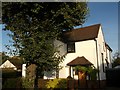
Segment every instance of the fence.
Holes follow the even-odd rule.
[[[95,80],[94,81],[90,80],[86,80],[86,82],[84,82],[72,79],[68,80],[69,79],[65,79],[66,81],[66,87],[68,88],[64,88],[64,86],[62,89],[70,90],[74,90],[80,88],[82,90],[87,90],[85,89],[90,90],[96,89],[94,90],[96,90],[100,88],[105,88],[106,86],[106,82],[104,81],[100,81],[100,87],[99,85],[99,81]],[[46,88],[46,85],[49,80],[49,79],[44,80],[46,79],[39,79],[38,82],[38,88],[42,89]]]
[[[120,68],[114,68],[110,69],[107,69],[106,72],[106,83],[108,87],[120,87],[120,82],[119,84],[120,80]]]

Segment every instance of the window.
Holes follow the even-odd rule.
[[[107,66],[108,69],[109,67],[109,63],[107,59],[105,59]]]
[[[67,43],[67,51],[68,53],[72,53],[75,52],[75,43],[73,42],[71,43]]]
[[[102,58],[102,62],[103,72],[105,71],[104,66],[104,57],[102,52],[101,54]]]

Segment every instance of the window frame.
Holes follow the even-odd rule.
[[[67,53],[75,53],[75,42],[68,42],[67,45]],[[71,50],[68,49],[71,48]]]

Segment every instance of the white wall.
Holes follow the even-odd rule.
[[[22,64],[22,77],[26,77],[26,64]]]
[[[110,54],[108,48],[106,51],[105,42],[104,35],[102,31],[102,29],[100,26],[99,35],[98,33],[98,38],[96,38],[97,42],[98,52],[98,60],[99,66],[100,76],[100,80],[102,80],[106,79],[105,72],[105,70],[103,73],[103,63],[104,61],[104,71],[106,66],[107,68],[107,64],[105,60],[105,58],[106,60],[108,56],[108,62],[111,63],[111,60],[110,62],[111,52]],[[102,61],[102,57],[101,53],[103,53],[103,62]],[[111,66],[111,65],[110,63],[110,68]]]
[[[105,72],[103,72],[103,62],[106,63],[105,62],[106,54],[105,50],[106,52],[105,46],[105,42],[102,30],[101,26],[99,32],[98,37],[96,40],[97,40],[98,55],[98,59],[99,69],[100,75],[99,73],[100,77],[100,80],[104,80],[105,78]],[[103,61],[102,63],[102,57],[101,53],[103,53]],[[104,65],[105,67],[105,64]]]
[[[109,64],[109,68],[112,68],[112,63],[111,52],[108,48],[107,50],[107,56]]]
[[[97,67],[96,56],[96,52],[95,41],[93,40],[86,40],[88,41],[75,42],[75,53],[68,53],[65,58],[64,63],[60,65],[63,65],[63,67],[60,71],[60,75],[58,75],[62,78],[67,78],[69,75],[69,66],[67,66],[67,62],[68,63],[78,57],[78,56],[81,57],[83,56],[87,59],[92,63],[96,66],[94,67]],[[72,71],[71,74],[73,75]]]

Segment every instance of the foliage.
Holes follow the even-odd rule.
[[[88,68],[83,66],[76,66],[73,68],[77,71],[87,72],[88,70]]]
[[[67,88],[67,80],[65,79],[52,79],[48,81],[46,85],[46,88],[50,89],[61,88]]]
[[[2,69],[2,78],[13,78],[20,77],[21,76],[21,72],[18,72],[12,69]]]
[[[34,88],[34,80],[35,79],[26,77],[24,78],[23,76],[22,81],[22,88]]]
[[[0,61],[4,62],[5,60],[9,59],[9,58],[8,54],[7,56],[5,52],[0,52]]]
[[[95,80],[97,78],[96,74],[98,73],[98,70],[94,68],[89,66],[90,67],[84,66],[75,66],[74,68],[77,72],[80,71],[81,71],[89,75],[91,80]]]
[[[90,74],[90,79],[92,80],[96,80],[97,79],[97,75],[96,75],[98,72],[98,70],[94,68],[94,69],[91,67],[89,67],[87,72],[88,74],[89,76]]]
[[[36,68],[35,70],[36,66],[35,65],[31,65],[29,66],[28,66],[26,70],[26,74],[25,77],[22,78],[22,87],[25,88],[34,88],[35,86],[35,75],[36,77],[35,72]]]
[[[118,52],[116,52],[113,57],[113,64],[112,62],[113,67],[118,66],[116,65],[120,65],[120,53]]]
[[[3,15],[2,20],[4,25],[5,23],[5,29],[3,30],[9,30],[13,33],[9,35],[14,40],[13,45],[13,46],[17,49],[13,51],[17,52],[20,56],[22,56],[27,64],[32,63],[33,63],[40,67],[39,68],[41,73],[46,70],[46,71],[58,68],[59,70],[59,63],[63,61],[64,58],[65,57],[60,55],[56,47],[55,49],[53,43],[55,39],[60,39],[61,34],[63,30],[69,30],[73,29],[74,26],[82,25],[86,20],[88,13],[87,3],[85,2],[77,2],[79,3],[73,2],[67,2],[69,3],[63,2],[50,2],[52,3],[44,2],[31,2],[33,3],[27,2],[8,2],[10,3],[3,2],[2,5],[2,13]]]
[[[12,89],[12,88],[15,89],[15,88],[21,88],[21,78],[20,77],[19,78],[7,78],[7,79],[5,79],[3,78],[4,81],[2,82],[3,83],[2,85],[2,89],[4,90],[5,89],[6,90],[6,89]],[[3,82],[4,82],[4,83]]]

